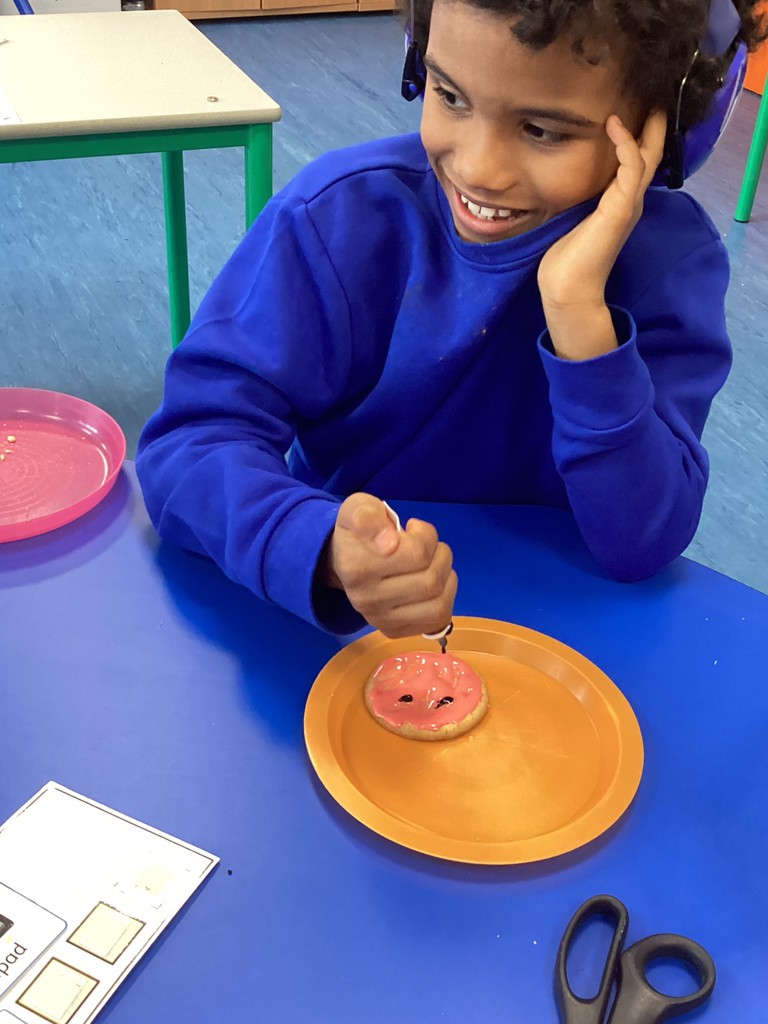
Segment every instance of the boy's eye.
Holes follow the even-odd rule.
[[[567,141],[570,137],[568,134],[545,129],[535,124],[528,123],[524,125],[524,132],[532,139],[537,142],[552,145]]]
[[[434,90],[444,105],[453,110],[462,109],[466,109],[466,104],[454,93],[439,85],[435,85]]]

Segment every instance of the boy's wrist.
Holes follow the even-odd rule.
[[[580,361],[597,358],[618,348],[618,341],[611,312],[603,300],[590,300],[566,304],[543,301],[544,312],[554,352],[560,358],[573,361]]]

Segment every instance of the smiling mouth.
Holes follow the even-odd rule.
[[[454,226],[460,237],[469,242],[485,243],[513,237],[535,224],[537,220],[536,210],[486,205],[466,195],[456,186],[448,175],[443,173],[440,182],[450,206]]]
[[[460,200],[474,216],[484,220],[507,220],[512,218],[514,214],[518,216],[526,211],[514,210],[510,208],[501,208],[482,206],[469,199],[460,192],[456,190]]]

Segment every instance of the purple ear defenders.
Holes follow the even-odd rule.
[[[683,92],[690,70],[681,82],[675,119],[669,126],[663,159],[652,183],[674,189],[681,188],[685,180],[699,170],[710,156],[728,123],[743,85],[747,66],[747,49],[745,43],[738,40],[741,25],[740,16],[731,0],[712,0],[708,27],[694,58],[694,62],[700,53],[706,56],[731,56],[730,64],[719,89],[713,98],[707,118],[686,131],[681,130],[680,114]],[[406,27],[406,54],[401,87],[401,96],[410,101],[423,95],[426,83],[426,71],[417,45],[412,38],[411,24]]]

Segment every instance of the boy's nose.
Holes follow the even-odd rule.
[[[455,148],[453,163],[454,173],[459,180],[455,184],[466,187],[471,197],[490,202],[507,198],[518,183],[519,171],[510,139],[492,131],[474,131],[466,135]]]

